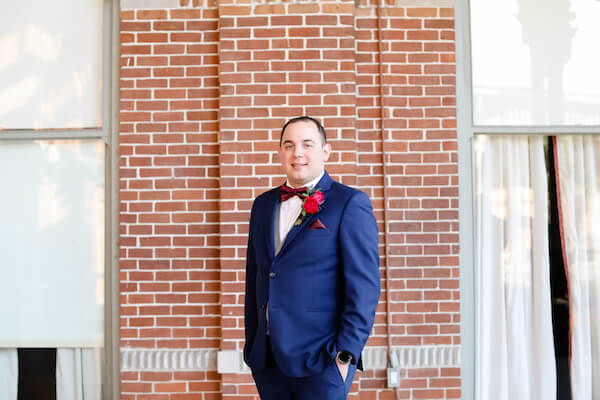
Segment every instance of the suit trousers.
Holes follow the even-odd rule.
[[[267,349],[266,366],[264,370],[252,370],[252,374],[256,384],[261,400],[346,400],[351,388],[352,383],[356,370],[356,364],[349,364],[348,374],[345,381],[344,381],[334,360],[321,372],[315,375],[299,378],[285,376],[277,365],[273,357],[269,340],[267,339]]]

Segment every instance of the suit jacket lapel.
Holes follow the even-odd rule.
[[[283,244],[278,254],[278,255],[282,254],[299,233],[304,229],[307,224],[315,218],[317,214],[313,214],[315,215],[310,215],[306,216],[300,225],[294,225],[287,235]]]
[[[270,262],[273,260],[275,256],[274,251],[275,253],[275,224],[279,222],[276,220],[277,212],[277,207],[279,206],[280,190],[276,189],[268,200],[268,220],[269,222],[267,228],[265,231],[267,236],[265,240],[267,244],[267,249]]]
[[[306,216],[300,225],[294,225],[287,235],[285,240],[277,256],[278,258],[293,241],[301,231],[305,230],[317,217],[319,213],[318,212],[315,214]],[[325,196],[324,202],[322,208],[326,207],[328,201],[327,196],[327,192],[331,186],[333,181],[325,170],[323,177],[320,180],[315,187],[315,189],[320,189]]]

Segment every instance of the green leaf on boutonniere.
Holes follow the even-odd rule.
[[[324,201],[324,195],[320,189],[312,190],[307,188],[305,193],[303,195],[303,201],[302,206],[301,213],[297,219],[294,224],[296,226],[301,224],[306,216],[309,214],[313,215],[319,212]]]

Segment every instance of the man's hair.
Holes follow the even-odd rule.
[[[323,146],[327,143],[327,139],[324,127],[322,125],[319,121],[311,117],[307,116],[301,116],[288,120],[281,130],[280,141],[280,146],[281,146],[284,133],[288,125],[299,122],[311,122],[315,124],[321,136]]]

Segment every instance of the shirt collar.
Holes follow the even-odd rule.
[[[319,176],[309,182],[305,185],[302,185],[312,190],[315,186],[321,179],[323,176],[325,171],[323,170]],[[294,188],[296,188],[290,185],[289,185],[287,181],[286,180],[286,184],[291,187]]]

